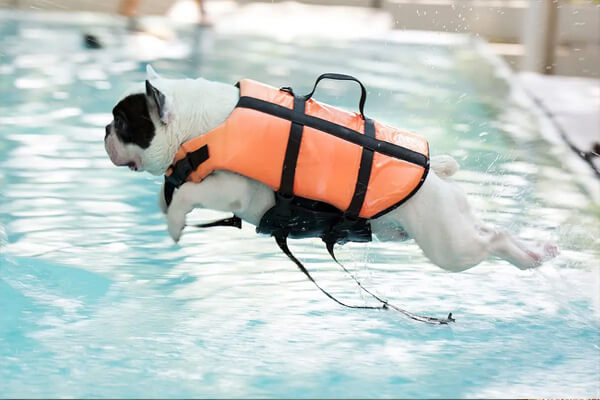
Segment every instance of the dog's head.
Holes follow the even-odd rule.
[[[167,80],[161,78],[149,65],[147,71],[147,78],[143,87],[133,91],[120,100],[112,110],[113,121],[106,126],[105,148],[112,162],[118,166],[127,166],[132,170],[149,172],[156,175],[161,175],[170,164],[174,155],[170,148],[179,146],[173,143],[172,134],[170,125],[174,117],[172,107],[171,86]]]

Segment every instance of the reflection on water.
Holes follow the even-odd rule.
[[[183,32],[175,43],[143,45],[139,38],[120,35],[103,22],[96,27],[111,47],[93,52],[82,48],[80,28],[61,21],[47,22],[0,14],[0,383],[3,397],[162,397],[177,396],[400,397],[598,396],[600,343],[599,330],[599,212],[563,165],[554,148],[540,140],[536,119],[513,102],[506,84],[468,42],[442,46],[362,40],[325,42],[307,39],[299,43],[278,43],[264,38]],[[557,239],[563,254],[537,271],[521,271],[495,259],[465,273],[449,274],[428,263],[414,243],[349,245],[340,250],[341,259],[375,292],[412,311],[443,316],[451,310],[458,320],[452,327],[430,327],[390,313],[345,310],[328,300],[279,252],[270,238],[256,236],[251,226],[240,231],[223,228],[186,232],[179,246],[172,244],[155,200],[161,179],[112,167],[101,143],[113,104],[133,81],[144,79],[145,60],[152,60],[156,70],[170,76],[199,76],[232,83],[245,76],[306,92],[318,74],[332,70],[359,76],[370,89],[366,110],[373,117],[429,136],[433,154],[451,153],[462,165],[457,177],[477,208],[486,211],[484,218],[534,240]],[[325,288],[349,302],[369,303],[332,263],[319,241],[303,240],[290,243]],[[325,82],[316,97],[353,110],[359,90],[355,87]],[[195,219],[213,219],[217,213],[196,212]],[[192,43],[200,45],[200,52],[189,51]]]

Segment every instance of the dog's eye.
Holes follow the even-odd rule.
[[[115,130],[117,134],[121,139],[126,141],[129,140],[130,133],[129,135],[129,133],[127,121],[122,117],[118,115],[117,114],[114,118],[114,124]]]
[[[119,116],[115,116],[114,121],[114,125],[117,130],[123,130],[125,127],[125,121]]]
[[[123,137],[127,137],[128,135],[128,124],[126,120],[122,117],[120,116],[116,116],[114,121],[115,129],[119,135]]]

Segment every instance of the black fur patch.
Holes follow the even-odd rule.
[[[134,94],[126,97],[117,104],[113,109],[114,125],[116,133],[123,143],[130,143],[135,144],[144,149],[148,148],[155,134],[155,128],[150,116],[146,96],[143,94]]]

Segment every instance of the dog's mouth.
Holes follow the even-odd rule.
[[[120,167],[125,166],[129,167],[129,169],[133,171],[137,171],[138,170],[138,166],[136,162],[135,161],[131,161],[126,163],[116,165]]]

